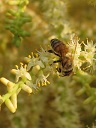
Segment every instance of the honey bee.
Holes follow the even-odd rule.
[[[54,61],[53,63],[60,63],[60,65],[57,69],[58,72],[62,74],[62,76],[68,76],[72,74],[73,70],[73,61],[72,56],[68,57],[67,55],[68,51],[68,47],[61,41],[57,39],[53,39],[50,41],[51,45],[51,46],[53,50],[48,50],[49,53],[53,53],[58,56],[59,56],[59,60]]]

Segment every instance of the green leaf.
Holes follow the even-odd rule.
[[[19,47],[21,44],[21,38],[19,36],[15,36],[12,41],[13,44],[17,47]]]

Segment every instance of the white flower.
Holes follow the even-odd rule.
[[[75,56],[73,62],[74,68],[76,68],[80,69],[80,68],[82,64],[82,60],[79,59],[78,56]]]
[[[40,58],[31,57],[33,58],[27,58],[30,59],[29,64],[28,62],[27,70],[29,70],[33,67],[37,65],[38,65],[42,68],[44,68],[45,67],[42,61],[40,60],[38,59]]]
[[[71,37],[71,41],[69,43],[69,50],[72,54],[73,57],[78,56],[79,57],[81,53],[81,43],[80,45],[79,40],[77,36],[75,35],[74,35]]]
[[[49,53],[47,52],[46,52],[42,47],[40,52],[38,51],[39,56],[40,60],[46,63],[48,63],[48,57]]]
[[[54,55],[55,54],[50,54],[49,52],[42,48],[41,47],[41,51],[39,52],[38,52],[40,60],[46,65],[48,66],[49,65],[53,63]],[[47,50],[49,50],[48,48]]]
[[[31,87],[34,92],[34,88],[36,90],[39,90],[39,88],[35,82],[35,84],[31,81],[27,81],[26,84],[30,87]]]
[[[50,83],[47,79],[49,75],[48,73],[46,76],[45,76],[41,70],[38,75],[38,77],[36,81],[36,86],[37,84],[40,88],[40,85],[44,86],[45,85],[50,84]]]
[[[11,72],[16,75],[16,82],[18,82],[20,77],[23,78],[28,78],[26,79],[31,80],[31,75],[27,72],[26,65],[24,68],[23,65],[21,65],[20,69],[12,69]]]
[[[92,52],[94,54],[96,50],[96,44],[93,44],[93,41],[90,42],[89,43],[87,39],[87,44],[85,44],[85,51],[88,52]]]
[[[88,40],[87,40],[87,44],[83,44],[86,46],[84,48],[85,52],[84,56],[87,62],[91,64],[89,65],[93,65],[93,63],[95,59],[94,57],[96,53],[96,44],[93,44],[92,40],[91,42],[88,42]]]
[[[76,68],[80,69],[80,68],[82,64],[82,60],[79,59],[79,58],[81,54],[81,50],[82,52],[81,47],[81,43],[80,45],[79,40],[77,36],[76,35],[72,35],[69,43],[69,48],[70,56],[72,56],[74,68]]]
[[[88,38],[87,41],[87,43],[84,43],[83,40],[80,44],[79,41],[78,37],[75,36],[77,35],[73,35],[71,38],[71,40],[69,44],[70,48],[69,50],[71,55],[73,59],[73,64],[74,62],[73,66],[74,64],[74,70],[76,68],[80,69],[83,64],[87,62],[87,64],[88,62],[90,66],[93,66],[94,64],[95,58],[94,57],[96,53],[96,44],[93,44],[93,42],[88,42]],[[84,45],[83,47],[83,51],[82,48],[82,43]]]

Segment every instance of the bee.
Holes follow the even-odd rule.
[[[60,63],[59,67],[57,69],[58,72],[62,74],[62,76],[68,76],[72,74],[73,70],[73,61],[72,56],[69,56],[68,58],[67,54],[69,51],[68,52],[68,47],[61,41],[57,39],[53,39],[49,42],[51,43],[52,50],[48,50],[49,53],[53,53],[58,56],[59,56],[59,60],[54,61],[53,63]]]

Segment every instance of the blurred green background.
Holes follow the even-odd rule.
[[[20,62],[23,61],[24,57],[29,55],[32,51],[35,52],[37,48],[39,51],[41,46],[44,48],[48,46],[50,37],[54,36],[64,40],[68,42],[71,33],[76,33],[81,40],[86,40],[87,37],[90,40],[96,41],[96,35],[95,37],[96,31],[96,9],[95,5],[89,3],[92,1],[78,0],[73,0],[69,1],[63,0],[30,0],[28,5],[25,4],[26,8],[24,11],[25,15],[30,17],[30,22],[27,22],[21,27],[25,30],[31,35],[29,36],[22,37],[22,43],[20,39],[20,45],[17,48],[16,44],[18,40],[15,40],[13,44],[12,41],[14,38],[14,32],[10,31],[10,29],[6,29],[6,26],[12,24],[6,21],[10,19],[15,19],[14,16],[7,16],[8,10],[12,9],[13,10],[18,10],[17,5],[9,5],[6,0],[3,1],[0,1],[0,77],[4,76],[10,80],[15,81],[14,76],[10,75],[10,70],[15,67],[16,63],[18,66]],[[68,78],[57,78],[56,76],[52,77],[50,76],[49,81],[50,79],[51,84],[43,88],[35,94],[29,95],[22,91],[18,96],[18,107],[16,113],[12,114],[3,103],[0,113],[0,128],[85,128],[88,126],[91,128],[95,128],[95,122],[96,116],[92,114],[92,109],[90,104],[86,105],[83,104],[83,99],[87,96],[85,95],[77,97],[75,94],[78,88],[78,84],[74,87],[70,88],[69,85],[74,83]],[[0,94],[2,95],[6,93],[6,87],[0,83]],[[19,33],[19,29],[17,32]]]

